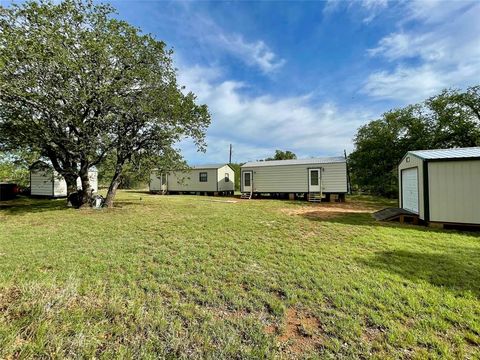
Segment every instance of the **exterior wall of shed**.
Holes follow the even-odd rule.
[[[89,178],[90,186],[93,190],[93,192],[98,192],[98,172],[94,171],[89,171],[88,176],[89,174]],[[78,189],[81,189],[82,188],[81,179],[79,178],[77,178],[77,185]],[[66,188],[66,183],[67,182],[63,181],[65,184],[65,190]]]
[[[346,163],[331,163],[329,164],[313,164],[291,165],[281,165],[254,167],[242,167],[241,172],[252,171],[253,192],[264,193],[272,193],[277,192],[282,193],[305,193],[309,191],[308,186],[308,168],[322,168],[321,176],[322,192],[327,193],[347,193],[347,184]],[[243,176],[241,187],[243,188]]]
[[[38,196],[54,196],[53,190],[53,186],[52,181],[53,175],[52,171],[48,170],[40,170],[32,169],[30,172],[30,183],[31,195]]]
[[[149,190],[152,191],[161,191],[160,179],[161,173],[158,171],[152,171],[150,174]]]
[[[464,161],[433,161],[428,163],[429,185],[430,221],[437,222],[474,224],[480,224],[480,160],[466,160]]]
[[[183,171],[169,172],[167,176],[167,187],[168,191],[201,192],[217,192],[217,169],[191,169],[193,170]],[[199,182],[199,176],[200,172],[207,172],[207,182]]]
[[[423,187],[424,187],[423,176],[423,160],[413,155],[409,154],[402,160],[398,167],[399,197],[399,207],[403,209],[402,196],[402,184],[401,180],[402,178],[401,174],[402,170],[413,168],[418,168],[418,185],[419,215],[420,219],[425,219]],[[409,160],[407,163],[407,158]]]
[[[31,177],[31,195],[37,196],[60,197],[67,197],[67,184],[63,177],[59,175],[56,171],[46,170],[32,169],[30,173]],[[89,177],[91,186],[94,192],[98,192],[98,179],[97,181],[98,173],[95,171],[89,171]],[[81,190],[81,182],[79,177],[77,180],[77,187]]]
[[[218,184],[218,191],[234,191],[235,181],[235,174],[233,170],[228,166],[226,165],[218,169],[218,176],[217,180]],[[226,176],[224,175],[228,174],[229,178],[229,182],[225,181]]]

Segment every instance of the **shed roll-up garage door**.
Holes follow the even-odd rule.
[[[419,169],[415,168],[408,169],[402,170],[402,208],[417,214],[419,213],[418,189],[418,170]]]

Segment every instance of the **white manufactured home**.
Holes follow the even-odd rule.
[[[42,161],[37,161],[30,166],[30,183],[31,195],[34,196],[53,197],[54,198],[67,196],[67,185],[65,179],[56,171],[53,168],[50,164]],[[91,187],[94,193],[98,191],[98,171],[94,168],[89,169],[89,178]],[[82,188],[80,177],[77,180],[77,186],[80,190]]]
[[[409,151],[403,158],[398,166],[399,176],[399,207],[417,215],[422,220],[427,223],[480,225],[480,147],[472,147],[470,148],[440,149],[434,150]]]
[[[235,176],[234,170],[227,164],[211,164],[209,165],[198,165],[185,170],[172,170],[168,171],[154,170],[150,176],[150,192],[167,193],[192,193],[220,195],[234,195]]]
[[[250,198],[256,194],[287,195],[293,198],[297,195],[302,195],[311,201],[320,201],[324,199],[328,201],[334,198],[343,201],[348,190],[347,179],[347,166],[345,157],[327,157],[323,158],[319,158],[288,160],[283,160],[248,162],[241,167],[241,189],[243,196]]]

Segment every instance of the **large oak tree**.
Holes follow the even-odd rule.
[[[211,119],[206,106],[197,105],[193,93],[185,93],[178,85],[172,59],[172,51],[166,48],[166,44],[113,17],[114,10],[111,6],[81,1],[68,0],[58,4],[47,2],[31,2],[0,9],[0,145],[6,150],[34,150],[50,160],[54,168],[66,179],[69,193],[76,191],[76,179],[80,177],[83,190],[82,203],[89,203],[90,190],[88,169],[98,164],[111,154],[117,160],[106,203],[111,206],[124,166],[129,162],[150,156],[163,156],[177,160],[181,157],[174,144],[185,137],[191,137],[201,150],[205,147],[204,136]]]

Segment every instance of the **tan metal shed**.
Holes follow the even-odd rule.
[[[480,225],[480,147],[471,147],[469,148],[460,148],[410,151],[405,155],[398,166],[399,176],[399,207],[419,215],[419,218],[428,223],[463,224]]]
[[[47,162],[41,161],[37,161],[30,166],[30,188],[32,196],[52,197],[54,198],[67,196],[67,185],[65,180],[58,172],[54,170],[52,165]],[[92,167],[88,172],[91,187],[94,193],[98,192],[98,173],[96,168]],[[77,178],[77,186],[79,190],[82,187],[80,178]]]

